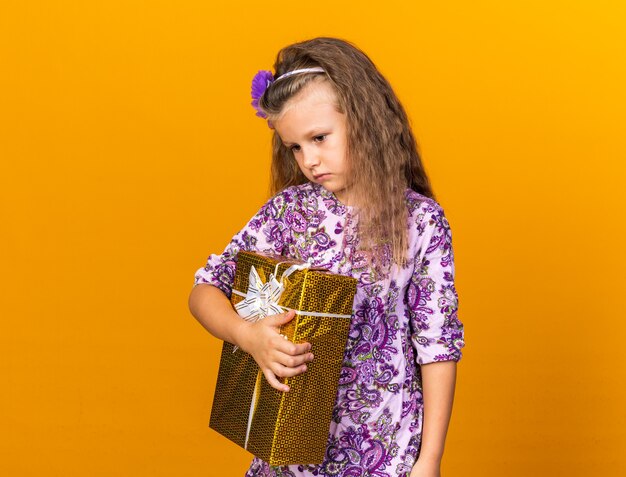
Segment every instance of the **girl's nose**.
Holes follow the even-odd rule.
[[[308,149],[302,149],[303,159],[303,163],[305,167],[313,167],[319,164],[319,156],[317,152],[313,147]]]

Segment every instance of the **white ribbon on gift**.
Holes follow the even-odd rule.
[[[234,306],[241,317],[247,321],[255,322],[272,315],[279,314],[293,309],[286,307],[282,307],[278,302],[284,290],[284,279],[296,271],[311,268],[311,263],[295,264],[286,269],[281,276],[280,280],[276,279],[279,265],[287,262],[281,262],[276,265],[274,273],[270,273],[268,281],[264,283],[253,265],[250,270],[248,290],[245,294],[233,288],[231,292],[245,298]],[[253,393],[248,420],[244,448],[247,447],[259,389],[259,374]],[[295,309],[297,315],[324,317],[351,318],[352,315],[312,312],[303,312]],[[233,349],[233,354],[239,348],[235,345]]]

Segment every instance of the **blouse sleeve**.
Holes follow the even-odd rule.
[[[417,363],[421,365],[439,361],[459,361],[462,355],[461,350],[464,346],[464,328],[457,315],[458,309],[458,297],[454,283],[455,272],[451,230],[442,208],[437,203],[423,218],[421,240],[422,246],[416,251],[415,266],[408,288],[408,305],[411,327],[411,340],[417,355]]]
[[[234,235],[221,254],[211,254],[208,258],[205,266],[197,270],[194,278],[194,286],[204,283],[214,285],[225,293],[230,299],[234,279],[237,255],[240,250],[272,254],[282,254],[289,236],[285,231],[285,225],[281,218],[284,214],[284,210],[293,200],[287,190],[266,202],[238,233]]]

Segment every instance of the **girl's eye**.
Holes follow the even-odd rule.
[[[322,142],[326,139],[327,135],[328,134],[321,134],[323,135],[318,135],[313,137],[314,142]],[[289,147],[289,149],[293,152],[299,152],[301,148],[300,147],[299,145],[295,144]]]

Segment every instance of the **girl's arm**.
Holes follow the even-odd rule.
[[[276,377],[290,377],[306,371],[306,362],[312,361],[311,345],[307,343],[296,344],[286,340],[279,334],[280,326],[290,321],[296,315],[293,311],[267,317],[254,323],[242,319],[235,311],[226,295],[217,287],[207,284],[198,284],[192,290],[189,297],[189,307],[192,314],[209,333],[221,340],[226,341],[239,347],[253,357],[263,372],[270,385],[281,391],[289,391],[289,387],[279,381]]]
[[[189,298],[189,307],[192,314],[207,331],[217,338],[238,346],[243,349],[240,342],[240,338],[243,330],[247,322],[236,313],[226,295],[216,287],[208,284],[199,284],[192,288]]]
[[[422,442],[419,457],[409,477],[440,477],[440,466],[443,454],[446,435],[451,415],[453,402],[456,378],[456,361],[444,361],[425,364],[421,366],[423,399],[424,403],[424,419],[422,431]]]

